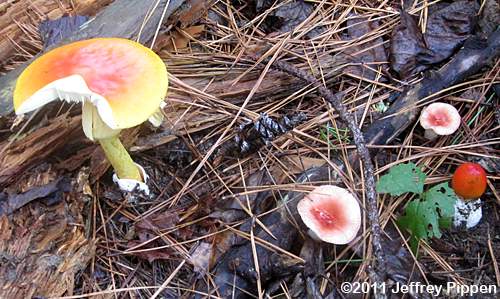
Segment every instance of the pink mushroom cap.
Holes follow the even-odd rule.
[[[421,113],[420,119],[420,123],[423,128],[427,130],[432,130],[435,134],[440,135],[449,135],[454,133],[458,129],[460,125],[461,119],[460,115],[455,107],[449,104],[438,102],[431,104],[423,109]]]
[[[361,226],[361,213],[359,203],[350,192],[345,189],[336,186],[328,185],[323,185],[316,188],[302,199],[298,202],[297,208],[302,220],[307,227],[322,241],[334,244],[347,244],[355,238]]]

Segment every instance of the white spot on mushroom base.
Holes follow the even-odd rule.
[[[475,226],[481,221],[482,215],[481,199],[470,201],[465,201],[458,197],[455,206],[455,213],[453,222],[454,226],[458,228],[463,227],[469,229]]]
[[[130,192],[137,191],[143,192],[145,195],[149,195],[149,188],[147,184],[146,183],[149,177],[148,176],[146,172],[142,166],[136,163],[135,162],[136,165],[139,169],[143,178],[144,182],[136,181],[138,180],[128,179],[119,179],[116,174],[117,173],[113,174],[113,182],[115,182],[122,191]]]

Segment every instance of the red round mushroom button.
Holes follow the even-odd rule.
[[[486,173],[482,167],[478,164],[474,163],[464,163],[457,168],[452,178],[452,187],[457,195],[458,195],[465,199],[472,199],[479,198],[485,191],[487,186],[487,182]]]

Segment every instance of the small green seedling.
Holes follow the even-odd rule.
[[[335,148],[337,147],[329,140],[334,139],[335,139],[339,141],[340,142],[346,143],[350,143],[349,132],[351,131],[347,128],[337,129],[333,127],[332,128],[329,124],[327,125],[326,125],[324,129],[320,127],[320,139],[324,141],[329,143],[330,147]]]
[[[440,238],[442,234],[440,229],[448,228],[451,226],[456,198],[454,191],[448,185],[448,183],[443,183],[436,185],[424,192],[424,183],[426,176],[416,165],[412,163],[400,164],[391,168],[388,174],[382,176],[377,184],[377,191],[380,193],[388,193],[394,196],[398,196],[407,193],[412,193],[418,196],[409,202],[406,206],[404,214],[398,220],[398,224],[402,229],[406,229],[411,232],[410,245],[414,253],[416,253],[420,239],[426,240],[433,237]]]
[[[377,112],[382,113],[386,112],[388,110],[389,106],[387,105],[382,101],[380,101],[373,105],[372,104],[373,109]]]

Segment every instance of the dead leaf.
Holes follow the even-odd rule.
[[[171,34],[162,38],[158,39],[158,40],[155,46],[155,51],[165,50],[171,52],[173,52],[187,48],[191,39],[199,37],[204,30],[205,25],[198,25],[182,29],[177,29]]]
[[[269,15],[268,19],[270,19],[268,23],[272,23],[270,27],[278,31],[283,32],[290,32],[292,31],[309,17],[314,11],[314,7],[309,3],[302,1],[292,1],[281,5]],[[318,35],[322,32],[318,27],[307,34],[308,37],[313,37]]]
[[[431,6],[431,12],[427,22],[425,34],[422,34],[415,21],[414,17],[405,12],[401,12],[401,24],[395,27],[391,39],[391,67],[404,79],[428,68],[433,64],[439,63],[450,57],[464,42],[468,38],[469,38],[475,24],[475,17],[479,8],[475,1],[461,0],[448,5],[440,3]]]
[[[417,59],[417,55],[424,52],[426,48],[423,37],[414,18],[405,11],[401,11],[401,23],[394,28],[391,38],[390,57],[391,68],[399,74],[400,78],[405,79],[425,69],[427,66],[420,65]]]
[[[451,56],[463,43],[470,35],[476,23],[476,17],[479,7],[476,1],[471,1],[466,0],[462,1],[456,1],[447,6],[442,8],[431,14],[428,20],[424,37],[425,42],[429,52],[419,55],[419,61],[426,64],[433,64],[441,62]]]
[[[288,155],[282,160],[287,168],[287,170],[293,173],[301,173],[308,169],[315,167],[319,167],[325,164],[327,162],[323,159],[315,158],[303,156],[293,155]]]
[[[172,256],[171,252],[168,248],[166,249],[149,249],[155,247],[150,247],[144,248],[146,247],[142,246],[137,251],[133,251],[132,254],[137,257],[146,260],[151,263],[155,261],[156,260],[168,260],[172,258]],[[133,240],[127,243],[127,248],[132,248],[140,245],[144,242]],[[145,251],[140,251],[140,250],[144,250]]]
[[[177,224],[179,220],[179,215],[166,211],[165,212],[151,215],[135,223],[135,227],[137,232],[148,230],[148,231],[157,232],[163,230],[171,229]]]
[[[11,214],[20,208],[24,206],[32,201],[38,199],[45,198],[47,199],[50,195],[49,203],[53,204],[62,200],[63,192],[70,192],[70,183],[69,179],[65,178],[60,178],[50,183],[42,186],[34,187],[28,191],[20,194],[7,195],[6,193],[0,193],[0,215],[7,215]]]
[[[166,211],[164,212],[151,215],[139,221],[134,224],[134,231],[137,239],[129,241],[127,244],[128,249],[144,244],[157,236],[161,231],[171,229],[178,223],[179,219],[177,214]],[[170,248],[157,249],[153,248],[163,245],[160,240],[155,240],[132,251],[131,254],[145,260],[152,262],[156,260],[167,259],[171,259],[173,254]]]
[[[348,57],[349,62],[354,63],[359,65],[352,65],[345,68],[345,72],[349,73],[372,80],[376,78],[376,73],[365,66],[368,66],[373,69],[377,69],[378,67],[377,63],[382,63],[387,61],[387,56],[383,44],[383,39],[379,37],[374,39],[365,39],[369,41],[359,44],[354,44],[345,49],[344,52]],[[355,40],[372,32],[379,26],[378,21],[372,21],[365,17],[362,17],[352,14],[347,21],[347,35],[342,39],[347,40]]]
[[[488,35],[495,31],[500,23],[500,2],[497,0],[486,0],[482,9],[482,13],[480,17],[478,22],[484,35]]]
[[[203,0],[187,0],[181,8],[179,13],[176,13],[177,19],[180,23],[180,28],[185,28],[190,26],[194,24],[202,17],[206,14],[211,4],[211,1]]]
[[[204,242],[198,243],[198,245],[190,255],[189,261],[193,265],[194,269],[193,269],[196,274],[198,279],[204,276],[209,269],[210,265],[210,260],[213,254],[213,247],[210,243]]]

